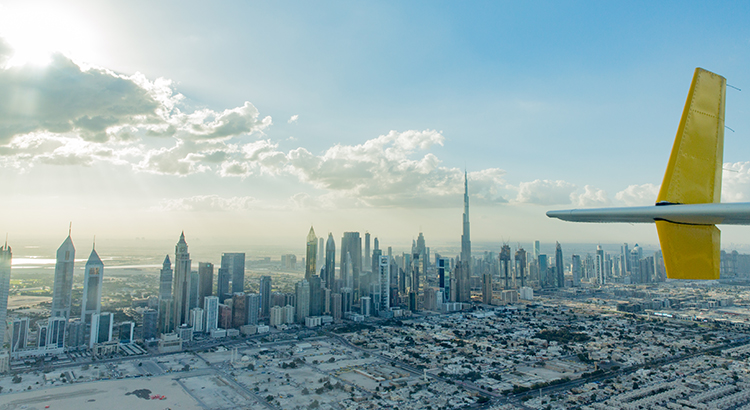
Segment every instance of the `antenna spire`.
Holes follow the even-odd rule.
[[[72,228],[72,220],[69,225],[69,237],[71,236]]]
[[[95,238],[96,240],[95,234],[93,238],[93,243],[92,250],[95,250]]]

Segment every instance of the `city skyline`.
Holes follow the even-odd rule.
[[[4,227],[19,250],[39,237],[51,238],[71,220],[81,235],[106,240],[169,239],[174,231],[188,230],[194,238],[242,239],[250,244],[288,244],[299,239],[299,226],[312,225],[329,232],[366,232],[377,219],[380,240],[410,237],[417,231],[442,243],[461,236],[454,210],[460,206],[464,167],[469,173],[474,242],[635,242],[655,246],[656,234],[648,227],[571,226],[546,219],[543,212],[556,207],[653,204],[693,69],[698,65],[724,75],[732,86],[746,87],[750,31],[743,22],[749,6],[735,3],[711,7],[696,3],[563,5],[552,2],[533,5],[478,3],[467,6],[387,3],[311,5],[297,2],[290,10],[275,4],[225,3],[208,10],[193,3],[183,3],[175,19],[171,5],[2,2],[0,8],[0,96],[0,165],[6,172],[0,187],[7,196],[0,211],[13,216]],[[727,132],[723,200],[746,201],[750,198],[749,119],[750,100],[733,89],[727,93]],[[723,243],[748,244],[744,228],[723,227]],[[160,24],[122,25],[128,18],[152,20]],[[253,25],[244,24],[246,15],[265,16]],[[71,104],[60,105],[55,89],[66,94]]]

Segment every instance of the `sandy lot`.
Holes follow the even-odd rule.
[[[10,296],[8,299],[8,309],[14,309],[20,307],[31,307],[43,302],[51,302],[52,297],[38,296]]]
[[[167,409],[202,409],[199,405],[172,377],[165,376],[161,377],[103,381],[59,386],[24,392],[12,393],[0,395],[0,410],[10,410],[21,409],[32,410],[49,408],[51,410],[72,410],[95,409],[119,410],[146,409],[162,410]],[[162,395],[167,397],[163,400],[154,400],[139,398],[134,392],[140,390],[150,390],[149,395]]]

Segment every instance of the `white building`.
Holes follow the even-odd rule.
[[[522,287],[520,290],[520,299],[529,301],[533,300],[534,296],[533,295],[533,289],[530,287]]]
[[[104,265],[94,248],[92,251],[85,266],[84,275],[84,286],[82,298],[82,304],[81,321],[90,325],[92,315],[101,313],[101,300],[103,277],[103,273]]]

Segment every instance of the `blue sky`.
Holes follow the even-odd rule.
[[[170,237],[184,228],[204,237],[254,237],[258,242],[303,239],[311,222],[319,233],[367,230],[393,243],[409,242],[422,229],[427,237],[446,242],[460,238],[461,169],[469,169],[472,191],[474,238],[489,241],[510,237],[520,240],[657,243],[654,227],[581,226],[546,220],[543,213],[550,208],[652,204],[662,176],[695,66],[719,73],[744,92],[728,90],[726,124],[737,132],[725,132],[725,201],[750,201],[750,76],[747,69],[750,52],[749,5],[741,2],[226,2],[211,4],[195,2],[59,2],[41,3],[0,1],[0,36],[15,54],[32,29],[46,50],[64,52],[45,64],[15,61],[0,72],[0,86],[13,91],[0,106],[29,108],[0,118],[10,125],[1,137],[3,178],[0,189],[11,194],[0,210],[20,217],[8,222],[9,231],[32,235],[57,235],[73,219],[82,235],[97,232],[104,237]],[[66,89],[66,109],[37,103],[58,89]],[[744,243],[745,233],[728,230],[724,242]],[[133,103],[125,108],[115,98],[126,98]]]

